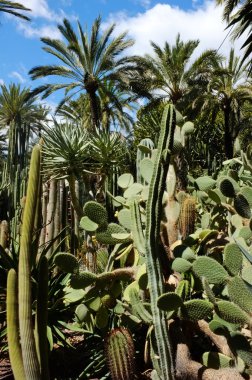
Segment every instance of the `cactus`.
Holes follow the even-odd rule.
[[[215,296],[212,290],[209,285],[208,281],[207,280],[204,276],[202,279],[202,284],[207,297],[209,301],[213,304],[215,304],[216,303]]]
[[[223,267],[223,266],[213,259],[212,258],[203,256],[204,257],[198,257],[194,262],[192,268],[195,274],[199,277],[206,277],[209,283],[214,284],[221,284],[225,282],[229,277],[229,276],[227,272]]]
[[[21,346],[20,347],[19,328],[18,310],[17,293],[17,275],[14,269],[10,269],[8,273],[7,284],[7,301],[6,299],[7,307],[7,334],[9,350],[9,355],[13,373],[16,380],[23,380],[26,378],[23,364]]]
[[[192,263],[187,260],[183,258],[177,258],[173,261],[172,266],[172,270],[176,272],[182,273],[186,272],[191,269],[192,265]]]
[[[169,293],[165,293],[158,298],[157,303],[157,304],[160,309],[165,311],[168,312],[175,310],[176,310],[183,305],[183,302],[181,297],[177,294],[173,292],[167,292]]]
[[[182,204],[179,217],[179,227],[182,239],[183,240],[189,235],[193,233],[195,228],[196,210],[196,203],[194,198],[192,197],[186,197],[182,203]]]
[[[134,179],[131,173],[125,173],[123,174],[118,178],[117,182],[118,186],[122,188],[122,189],[126,189],[131,186],[134,182]]]
[[[236,243],[230,243],[225,246],[224,251],[224,264],[227,269],[231,274],[235,276],[236,275],[240,272],[242,265],[243,257],[242,253],[240,249]]]
[[[249,219],[251,218],[251,213],[250,206],[247,200],[243,194],[242,193],[238,193],[234,199],[234,207],[236,211],[241,217]]]
[[[207,367],[216,369],[223,368],[232,367],[233,365],[233,360],[232,358],[217,352],[205,352],[202,357],[202,363]]]
[[[219,187],[222,194],[226,197],[233,198],[236,196],[236,192],[239,190],[239,186],[236,181],[231,178],[227,177],[224,177],[219,183]]]
[[[70,281],[70,285],[75,289],[83,289],[92,284],[96,281],[97,277],[97,275],[91,272],[80,272],[82,273],[74,274],[73,274]]]
[[[212,314],[213,308],[213,304],[206,300],[194,299],[193,300],[185,301],[182,306],[180,310],[180,315],[182,319],[190,320],[192,321],[196,321],[209,318]]]
[[[214,179],[208,176],[201,176],[203,177],[198,177],[195,181],[195,185],[197,189],[197,190],[204,191],[204,192],[209,190],[213,188],[216,182]]]
[[[164,292],[164,287],[163,278],[160,260],[160,250],[159,243],[161,214],[162,208],[162,201],[173,143],[176,119],[175,108],[171,105],[167,105],[164,110],[161,125],[161,130],[158,145],[157,153],[154,165],[154,169],[150,185],[149,196],[146,208],[146,264],[149,283],[151,306],[153,318],[153,323],[159,358],[157,372],[160,367],[160,376],[163,380],[167,379],[174,380],[174,368],[171,343],[169,335],[167,321],[166,323],[164,312],[159,309],[157,305],[157,300]]]
[[[105,244],[115,245],[115,244],[123,242],[127,242],[131,240],[127,231],[121,226],[115,223],[109,223],[106,228],[100,227],[96,230],[96,238],[100,243]],[[116,238],[116,234],[124,234],[123,238],[117,237]],[[112,235],[115,234],[114,236]]]
[[[48,263],[47,259],[44,255],[40,261],[39,265],[38,284],[37,300],[36,321],[35,337],[37,337],[37,352],[39,360],[40,366],[41,379],[45,380],[49,380],[50,376],[49,377],[48,354],[47,329],[48,303]]]
[[[140,167],[142,160],[151,156],[151,152],[154,148],[154,144],[151,139],[147,138],[142,140],[141,140],[139,145],[137,151],[136,168],[137,182],[143,184],[141,185],[145,185],[146,184],[142,175],[142,173]]]
[[[152,316],[145,307],[142,302],[139,296],[138,290],[134,287],[131,287],[129,291],[129,295],[131,306],[132,306],[133,314],[136,315],[136,316],[147,324],[151,324],[152,322]]]
[[[135,373],[135,361],[134,356],[135,352],[134,345],[132,337],[130,333],[127,329],[123,328],[117,328],[110,331],[105,340],[105,353],[112,380],[133,380]]]
[[[40,379],[40,369],[37,354],[33,330],[32,309],[31,278],[31,245],[33,233],[33,229],[40,179],[40,146],[36,145],[33,149],[31,159],[28,184],[26,201],[24,211],[21,237],[20,242],[19,267],[18,270],[18,291],[19,311],[20,333],[22,352],[23,362],[25,370],[26,378],[31,379]]]
[[[89,201],[85,203],[83,210],[85,215],[95,223],[99,225],[100,226],[107,226],[108,222],[108,217],[106,209],[100,204],[94,201]]]
[[[54,260],[55,265],[59,266],[62,271],[68,273],[77,273],[79,270],[79,263],[76,257],[71,254],[59,252],[55,255]]]
[[[249,323],[250,323],[250,319],[248,315],[238,306],[233,303],[228,301],[223,300],[217,302],[215,307],[215,311],[218,316],[226,321],[230,323],[243,325]]]
[[[231,300],[241,308],[248,313],[251,313],[252,309],[252,302],[251,293],[248,289],[244,282],[240,277],[236,276],[229,280],[227,287],[229,296]]]

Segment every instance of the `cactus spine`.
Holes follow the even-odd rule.
[[[15,380],[25,380],[25,375],[22,357],[22,355],[19,337],[18,307],[17,296],[17,275],[14,269],[10,269],[8,273],[7,284],[7,332],[9,352],[10,360]]]
[[[146,229],[146,260],[151,302],[151,306],[155,336],[157,345],[159,358],[158,362],[160,370],[160,376],[162,380],[174,380],[174,367],[172,353],[172,349],[169,335],[168,326],[164,312],[158,308],[157,303],[158,299],[164,292],[164,288],[163,277],[159,254],[160,250],[159,244],[160,234],[160,225],[162,209],[162,201],[171,154],[175,129],[176,117],[175,110],[173,105],[167,105],[164,110],[161,125],[161,130],[153,173],[150,185],[149,196],[146,211],[147,216]]]
[[[40,146],[36,145],[33,149],[30,166],[26,202],[24,210],[20,244],[19,267],[18,289],[19,313],[21,343],[23,360],[25,370],[26,378],[33,380],[40,379],[40,371],[38,359],[36,351],[35,340],[33,331],[32,308],[31,279],[31,244],[32,240],[35,214],[36,207],[39,188],[40,176]]]

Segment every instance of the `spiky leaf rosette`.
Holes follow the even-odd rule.
[[[227,271],[223,268],[224,267],[215,260],[209,257],[203,256],[202,257],[198,257],[194,262],[192,268],[195,274],[199,277],[205,277],[211,285],[212,284],[221,284],[225,282],[226,282],[229,277]]]
[[[85,203],[83,210],[85,215],[92,221],[100,226],[106,226],[108,222],[108,217],[106,209],[102,205],[97,202],[93,201],[89,201]]]
[[[46,128],[43,137],[44,142],[42,147],[43,157],[43,171],[46,176],[56,178],[68,177],[72,173],[78,176],[85,168],[85,162],[89,162],[89,138],[87,133],[80,125],[67,123],[61,124],[57,123],[55,119],[53,128]]]
[[[251,293],[248,289],[244,282],[240,277],[237,276],[229,280],[227,287],[229,296],[232,301],[239,306],[245,311],[248,313],[252,313],[252,297]]]
[[[201,319],[205,319],[209,318],[212,314],[213,308],[213,304],[206,300],[194,299],[184,302],[184,303],[180,310],[180,315],[182,319],[185,319],[193,321],[197,321]]]
[[[131,380],[134,378],[135,370],[135,360],[134,356],[135,352],[133,340],[131,335],[129,331],[125,328],[119,327],[121,328],[112,329],[107,336],[105,340],[105,354],[112,380]]]
[[[224,251],[224,264],[225,266],[231,274],[232,275],[237,275],[241,269],[242,265],[243,257],[242,253],[240,249],[236,243],[229,243],[225,246]]]
[[[250,319],[248,315],[238,306],[233,303],[228,301],[222,300],[223,301],[218,301],[216,304],[215,311],[218,316],[224,320],[230,323],[242,325],[249,323],[250,323]]]

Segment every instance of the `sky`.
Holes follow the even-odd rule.
[[[19,2],[32,10],[29,14],[32,22],[27,22],[0,12],[0,84],[18,83],[23,87],[33,88],[42,84],[41,80],[32,81],[28,73],[34,66],[58,63],[56,59],[42,49],[41,37],[62,38],[57,26],[64,18],[68,18],[72,24],[76,25],[77,19],[88,30],[97,16],[101,14],[103,30],[112,23],[116,23],[115,34],[127,30],[129,36],[135,40],[134,46],[129,49],[128,53],[143,55],[152,52],[150,41],[154,41],[162,47],[166,41],[173,45],[176,37],[179,32],[182,40],[199,39],[200,43],[194,54],[193,58],[197,58],[205,49],[219,49],[220,53],[227,56],[232,45],[226,29],[226,25],[222,20],[222,8],[216,6],[215,1],[205,0],[171,0],[167,1],[145,0],[19,0]],[[46,103],[54,107],[63,96],[56,93],[49,97]],[[238,55],[242,40],[240,41],[235,46]]]

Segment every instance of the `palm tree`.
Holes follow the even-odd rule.
[[[197,59],[193,63],[190,62],[192,55],[199,44],[199,40],[190,40],[186,42],[181,41],[179,33],[173,46],[166,42],[163,48],[151,41],[154,52],[154,57],[149,55],[137,59],[137,62],[141,69],[144,77],[142,80],[146,79],[149,84],[149,88],[154,94],[154,99],[164,99],[171,102],[184,112],[184,106],[189,103],[194,96],[195,92],[207,84],[213,65],[219,58],[214,50],[207,50]]]
[[[196,100],[202,105],[201,108],[207,117],[211,115],[213,123],[215,121],[220,111],[223,117],[224,143],[225,154],[228,159],[233,157],[234,142],[246,121],[245,112],[244,112],[249,106],[251,115],[252,93],[252,89],[251,80],[247,78],[247,65],[243,65],[241,66],[239,58],[235,56],[234,49],[230,49],[229,60],[225,63],[220,63],[213,73],[212,77],[209,83],[208,88],[206,93]]]
[[[29,142],[33,132],[39,135],[47,116],[48,110],[40,105],[36,105],[36,97],[30,97],[30,90],[26,88],[21,89],[20,85],[10,84],[9,87],[2,85],[0,87],[0,128],[8,132],[9,145],[8,143],[7,166],[8,180],[10,184],[9,194],[10,196],[10,207],[9,216],[11,217],[16,207],[15,203],[12,204],[12,200],[13,192],[16,192],[15,202],[19,203],[21,197],[20,188],[22,173],[23,169],[27,166],[28,162]]]
[[[14,2],[5,0],[1,0],[0,3],[0,12],[5,12],[28,21],[30,20],[30,18],[22,13],[18,12],[21,11],[31,11],[31,9],[27,8],[21,4],[19,3]]]
[[[223,17],[228,23],[228,28],[232,28],[235,27],[232,32],[233,38],[236,39],[247,33],[246,39],[241,48],[246,48],[244,55],[240,63],[242,65],[252,53],[252,4],[251,0],[245,0],[247,1],[239,0],[216,0],[217,4],[224,4],[224,10]],[[249,69],[250,74],[252,70],[252,64],[250,60]]]
[[[49,76],[56,76],[65,80],[60,83],[42,85],[34,90],[33,94],[43,93],[43,97],[46,97],[56,90],[65,89],[65,96],[60,103],[59,108],[67,101],[72,98],[82,90],[88,95],[93,131],[96,127],[100,127],[101,117],[99,110],[99,97],[101,93],[105,94],[112,102],[116,100],[110,87],[105,84],[112,81],[116,87],[126,82],[126,77],[132,66],[132,58],[121,54],[129,47],[133,45],[133,40],[127,38],[126,32],[116,37],[112,38],[112,34],[115,28],[115,24],[108,27],[104,33],[100,35],[101,18],[99,16],[94,22],[92,27],[91,36],[84,32],[82,27],[78,21],[78,37],[69,21],[65,19],[62,25],[57,26],[66,41],[64,42],[55,39],[45,38],[41,39],[44,44],[44,50],[58,59],[61,63],[52,65],[34,67],[30,72],[32,79],[43,78]]]

